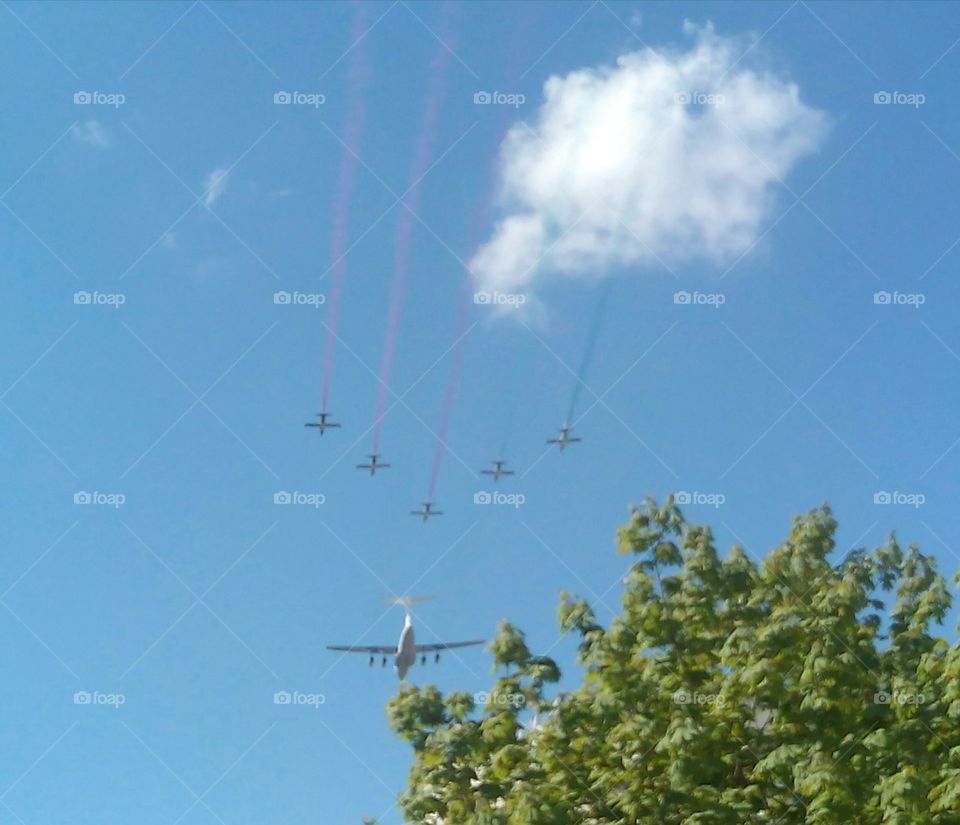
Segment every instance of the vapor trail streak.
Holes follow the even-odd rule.
[[[419,201],[420,185],[415,185],[406,201],[407,208],[401,210],[397,221],[394,238],[394,272],[383,354],[380,368],[372,451],[378,454],[388,386],[395,353],[397,332],[403,303],[415,217]],[[443,43],[439,43],[436,55],[432,63],[427,95],[425,99],[421,126],[417,140],[409,177],[412,185],[419,181],[426,171],[435,134],[442,96],[444,75],[449,49]]]
[[[474,280],[472,272],[466,271],[461,288],[457,318],[457,334],[451,369],[444,392],[437,442],[435,448],[428,491],[427,500],[433,500],[439,475],[442,456],[445,447],[456,387],[463,358],[463,350]],[[498,184],[495,164],[491,164],[486,187],[472,215],[469,248],[476,249],[481,229],[495,196]],[[509,60],[508,77],[516,77],[519,58],[523,50],[519,47],[532,20],[529,15],[524,15],[520,24],[514,28],[514,36]],[[510,115],[504,106],[500,112],[501,131],[503,131]],[[499,453],[502,458],[508,430],[504,434],[504,444]]]
[[[355,187],[358,158],[356,151],[362,131],[366,112],[362,91],[369,76],[369,68],[363,43],[353,50],[347,90],[348,110],[343,140],[345,145],[342,151],[335,193],[331,254],[332,260],[330,298],[328,304],[327,329],[324,356],[321,412],[327,412],[337,328],[346,264],[345,253],[350,205]],[[368,12],[365,6],[360,6],[354,19],[353,28],[354,42],[360,38],[366,27]]]
[[[564,426],[568,426],[573,421],[577,403],[584,385],[587,373],[591,364],[596,342],[599,337],[600,328],[609,291],[609,280],[603,288],[592,317],[580,364],[576,374],[567,415],[564,422]]]

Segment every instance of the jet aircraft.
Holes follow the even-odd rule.
[[[442,511],[437,511],[432,509],[433,504],[429,501],[425,501],[421,510],[409,512],[411,515],[423,517],[422,518],[425,523],[430,517],[443,515]]]
[[[321,436],[323,436],[326,429],[333,428],[340,428],[341,424],[333,422],[327,420],[330,414],[326,412],[317,413],[317,416],[320,420],[316,422],[307,422],[304,426],[309,427],[318,428]]]
[[[390,464],[378,462],[379,454],[377,453],[369,454],[370,460],[368,463],[355,465],[357,469],[369,470],[372,477],[377,470],[390,468]]]
[[[492,475],[494,482],[498,481],[501,476],[508,475],[513,475],[514,471],[502,469],[507,462],[504,460],[495,460],[492,462],[495,468],[482,470],[480,474]]]
[[[560,430],[560,435],[556,438],[550,439],[546,442],[549,444],[558,444],[561,451],[569,444],[572,443],[580,442],[582,438],[570,436],[572,429],[569,425],[564,425]]]
[[[416,643],[410,606],[433,597],[427,597],[397,597],[389,599],[392,603],[403,606],[405,610],[405,618],[399,641],[396,645],[331,645],[326,649],[343,652],[368,654],[369,658],[369,666],[373,666],[376,658],[381,656],[381,666],[385,667],[389,656],[393,656],[395,671],[402,682],[419,656],[421,665],[427,665],[427,654],[433,654],[434,662],[439,663],[441,652],[452,649],[484,644],[484,640],[475,640],[445,643],[421,644]]]

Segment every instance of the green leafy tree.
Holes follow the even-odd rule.
[[[587,601],[564,593],[558,612],[560,627],[578,638],[582,684],[570,693],[550,690],[561,674],[553,660],[531,654],[522,632],[503,622],[490,648],[500,675],[483,703],[463,692],[442,695],[434,686],[404,686],[387,707],[391,727],[413,747],[414,761],[400,806],[409,822],[457,825],[549,825],[619,823],[650,825],[960,825],[960,648],[933,634],[950,607],[949,590],[933,559],[912,546],[904,551],[892,536],[883,547],[832,560],[836,522],[826,505],[795,520],[788,538],[758,565],[738,546],[721,559],[709,528],[688,523],[671,497],[662,507],[648,500],[618,532],[619,550],[634,559],[624,583],[621,614],[602,627]]]

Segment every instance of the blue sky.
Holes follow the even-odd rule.
[[[382,601],[389,592],[437,593],[417,611],[420,639],[489,637],[502,616],[525,629],[533,649],[556,656],[573,685],[572,645],[558,638],[553,614],[560,589],[582,592],[609,618],[626,561],[614,553],[614,532],[632,502],[678,490],[690,494],[689,518],[712,524],[722,549],[738,541],[759,557],[786,535],[792,515],[829,500],[840,521],[840,549],[880,543],[890,528],[934,553],[951,575],[957,565],[960,347],[955,321],[960,137],[957,126],[958,12],[950,4],[632,3],[500,4],[370,4],[368,35],[351,51],[356,10],[343,4],[199,4],[8,3],[0,14],[3,101],[0,434],[3,468],[0,640],[8,664],[0,740],[0,823],[346,823],[370,814],[392,823],[410,755],[387,729],[383,705],[397,687],[392,674],[325,651],[326,643],[393,643],[403,614]],[[495,229],[498,149],[509,127],[536,126],[544,82],[649,46],[670,53],[690,48],[685,19],[743,46],[742,66],[797,84],[803,105],[824,115],[824,135],[765,191],[762,219],[747,252],[724,263],[705,256],[610,266],[604,278],[537,273],[537,313],[501,316],[473,305],[436,498],[445,515],[425,525],[406,515],[427,493],[465,263]],[[343,427],[321,439],[301,426],[320,404],[325,307],[274,304],[275,291],[324,294],[351,66],[357,54],[370,63],[341,314],[329,405]],[[368,450],[393,270],[393,239],[420,129],[431,67],[443,52],[440,115],[429,143],[431,168],[419,185],[407,284],[394,367],[381,447],[394,468],[372,480],[352,469]],[[602,290],[610,290],[575,415],[582,444],[546,455],[544,442],[562,422]],[[412,678],[448,689],[483,690],[490,682],[488,654],[472,649]],[[492,487],[475,474],[502,449],[518,473],[500,488],[525,496],[522,506],[474,504],[474,495]],[[321,708],[275,706],[276,690],[324,694]],[[121,707],[75,705],[76,691],[124,696]],[[323,105],[274,105],[276,91],[325,95]],[[273,504],[278,490],[325,496],[322,506]],[[524,95],[519,107],[474,104],[478,91]],[[78,491],[123,496],[123,504],[74,504]],[[677,291],[722,297],[722,306],[675,303]],[[210,174],[229,168],[222,190],[203,195]],[[75,304],[75,292],[96,293],[104,303]],[[877,92],[902,93],[886,105],[873,102]],[[73,103],[76,92],[100,93],[92,103]]]

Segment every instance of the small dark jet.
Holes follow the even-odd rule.
[[[494,482],[498,481],[501,476],[508,475],[514,475],[513,471],[502,469],[507,462],[504,460],[493,460],[494,468],[482,470],[480,474],[492,475]]]
[[[431,516],[436,516],[443,515],[442,511],[436,511],[432,509],[432,503],[428,501],[425,501],[421,510],[415,511],[411,511],[411,515],[423,517],[422,518],[425,523]]]
[[[318,428],[321,436],[323,436],[326,429],[331,428],[340,428],[341,424],[333,422],[327,420],[330,414],[326,412],[323,412],[316,414],[320,420],[316,422],[307,422],[304,426],[309,427]]]
[[[579,442],[582,440],[578,437],[574,437],[570,435],[572,429],[569,425],[565,425],[560,429],[560,433],[558,437],[547,441],[548,444],[558,444],[561,451],[569,444]]]
[[[357,469],[369,470],[371,476],[375,475],[376,470],[390,468],[390,464],[378,462],[379,454],[377,453],[369,454],[370,459],[369,463],[356,465]]]

